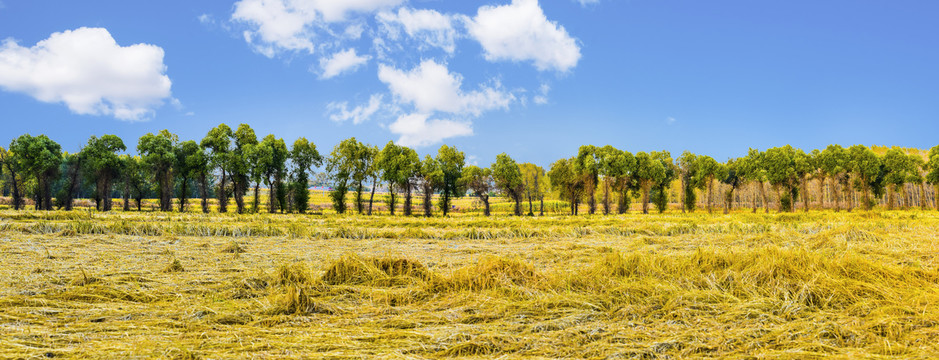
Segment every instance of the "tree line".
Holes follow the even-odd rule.
[[[224,123],[210,130],[201,141],[182,141],[168,130],[146,134],[137,140],[137,157],[122,153],[128,149],[122,139],[114,135],[92,136],[77,154],[63,152],[60,145],[45,135],[33,136],[27,134],[14,138],[7,149],[0,147],[0,180],[15,209],[22,209],[29,197],[37,210],[68,209],[87,187],[98,211],[112,211],[114,195],[120,195],[125,212],[134,205],[139,212],[143,198],[156,196],[161,211],[186,211],[191,196],[198,198],[201,211],[210,212],[210,199],[217,200],[217,211],[227,213],[233,198],[236,213],[261,212],[261,186],[268,190],[267,211],[305,213],[310,207],[310,184],[315,168],[325,165],[333,210],[339,213],[350,211],[348,200],[350,191],[355,213],[372,215],[377,187],[386,189],[385,205],[393,216],[400,202],[403,216],[414,215],[414,196],[421,196],[421,215],[432,216],[434,197],[444,217],[451,211],[454,198],[470,196],[478,199],[486,216],[490,215],[490,197],[501,196],[512,202],[514,215],[544,214],[546,195],[566,201],[575,216],[585,202],[588,214],[626,213],[635,199],[646,214],[653,205],[661,213],[676,201],[684,213],[702,206],[711,213],[718,202],[725,213],[742,206],[783,211],[808,210],[813,202],[817,207],[850,210],[858,206],[869,209],[880,203],[889,209],[934,206],[939,210],[939,145],[925,154],[893,147],[879,153],[863,144],[845,148],[837,144],[808,152],[787,145],[763,150],[750,149],[747,155],[720,162],[709,156],[685,152],[676,159],[667,151],[633,153],[610,146],[581,146],[575,156],[555,161],[548,170],[531,163],[518,163],[504,152],[488,167],[467,165],[464,153],[445,144],[432,156],[419,157],[416,150],[389,142],[382,148],[349,138],[336,145],[328,156],[322,156],[313,143],[300,136],[289,148],[284,140],[269,134],[259,140],[251,126],[241,123],[235,130]],[[251,204],[245,202],[252,191]]]

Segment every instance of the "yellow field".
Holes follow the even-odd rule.
[[[806,358],[830,356],[845,358],[932,358],[939,353],[939,212],[913,212],[757,214],[739,213],[728,215],[682,214],[524,218],[498,217],[426,218],[335,216],[57,212],[17,212],[0,210],[0,358],[62,357],[85,358],[428,358],[458,356],[497,358]]]

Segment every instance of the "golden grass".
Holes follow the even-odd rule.
[[[0,358],[62,357],[67,358],[427,358],[450,357],[512,358],[931,358],[939,351],[939,213],[917,212],[702,215],[684,214],[521,218],[424,218],[333,216],[120,213],[0,212]]]

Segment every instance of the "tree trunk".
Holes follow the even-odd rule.
[[[685,189],[686,185],[685,178],[686,175],[683,171],[680,178],[681,189],[680,192],[680,204],[682,211],[682,213],[686,213],[685,199],[686,197]]]
[[[901,209],[906,210],[908,210],[910,206],[909,207],[910,202],[908,198],[908,193],[907,188],[905,183],[901,187],[901,193],[902,201],[900,205]]]
[[[922,210],[926,210],[928,205],[927,204],[927,199],[926,194],[925,187],[924,183],[921,182],[919,185],[920,195],[920,206]]]
[[[841,210],[841,202],[844,193],[838,190],[841,190],[837,188],[837,182],[834,177],[829,179],[829,190],[833,195],[835,203],[835,211],[838,212]]]
[[[512,196],[515,203],[514,210],[515,217],[516,216],[520,216],[522,215],[521,204],[522,199],[521,198],[521,194],[516,194]]]
[[[529,211],[528,216],[534,216],[533,211],[533,199],[531,195],[530,194],[528,195]]]
[[[609,180],[605,178],[604,181],[604,190],[603,207],[604,215],[609,215],[610,211],[611,204],[610,201],[610,185]]]
[[[260,187],[260,181],[256,181],[255,184],[254,191],[253,208],[253,212],[256,213],[260,213],[259,205],[260,201],[259,193]]]
[[[182,177],[180,187],[180,192],[178,200],[179,202],[179,212],[181,213],[185,212],[185,210],[188,200],[188,194],[189,190],[188,185],[188,179]]]
[[[389,207],[390,215],[393,216],[395,215],[395,208],[397,200],[397,196],[394,185],[393,183],[389,182]]]
[[[423,188],[423,194],[424,200],[423,198],[424,217],[432,217],[432,203],[433,189],[425,184]]]
[[[404,208],[403,210],[404,216],[412,216],[412,187],[409,181],[406,187],[404,204]]]
[[[540,202],[540,212],[539,216],[544,216],[544,197],[542,196],[539,198]]]
[[[268,207],[269,213],[273,214],[277,212],[278,204],[277,197],[276,193],[277,189],[275,189],[277,183],[269,177],[267,183],[269,191],[269,202]]]
[[[649,196],[652,184],[648,181],[644,181],[642,184],[642,208],[643,214],[648,214],[649,200]]]
[[[752,188],[756,185],[751,183],[749,187],[749,191],[748,191],[751,195],[752,209],[752,213],[756,214],[758,207],[758,200],[754,193],[756,191]]]
[[[244,196],[248,185],[247,182],[247,178],[241,175],[233,175],[233,190],[236,203],[237,211],[239,214],[243,214],[245,210]]]
[[[808,213],[809,209],[809,198],[807,180],[804,176],[801,180],[802,189],[803,211]]]
[[[712,212],[712,200],[713,182],[714,180],[712,178],[708,177],[707,184],[707,196],[706,205],[708,213],[711,214]]]
[[[895,208],[895,204],[896,198],[895,194],[896,192],[894,187],[889,185],[887,187],[887,210],[894,210]]]
[[[370,216],[372,215],[373,203],[375,193],[377,186],[377,178],[374,178],[370,196],[369,201],[368,212],[366,213]]]
[[[227,213],[228,202],[227,183],[227,174],[223,169],[220,184],[217,190],[216,196],[219,203],[219,213]]]
[[[487,217],[491,215],[490,208],[489,197],[486,193],[480,196],[480,198],[484,205],[484,216],[488,216]]]
[[[624,214],[628,211],[629,205],[629,195],[628,191],[624,186],[621,192],[618,205],[618,214]]]
[[[725,201],[724,214],[728,214],[732,208],[732,204],[734,195],[734,188],[732,187],[726,192],[725,197]]]
[[[126,212],[130,210],[130,198],[131,196],[130,191],[130,187],[129,182],[125,180],[124,183],[124,187],[122,191],[123,205],[122,210]]]
[[[769,206],[767,193],[765,187],[765,185],[763,181],[759,181],[759,188],[761,195],[762,201],[762,205],[764,208],[766,214],[770,213],[769,212]]]

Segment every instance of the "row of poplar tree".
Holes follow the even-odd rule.
[[[238,213],[259,212],[262,184],[269,192],[267,207],[270,212],[304,212],[310,208],[308,190],[313,169],[325,164],[333,207],[339,214],[348,211],[347,194],[352,191],[355,212],[371,215],[377,187],[386,188],[385,202],[392,216],[400,202],[404,215],[412,215],[414,194],[421,196],[422,215],[432,215],[434,195],[444,216],[451,210],[453,198],[471,195],[481,200],[486,216],[490,214],[490,196],[503,196],[514,202],[514,214],[523,215],[523,203],[527,201],[529,215],[534,214],[536,200],[543,215],[545,195],[553,193],[570,204],[571,214],[577,214],[584,201],[590,214],[596,213],[601,204],[603,213],[626,213],[633,198],[639,199],[643,213],[648,213],[651,205],[664,212],[671,200],[678,200],[683,211],[694,211],[701,193],[708,212],[712,211],[715,190],[721,192],[725,212],[739,202],[738,190],[749,189],[760,194],[751,198],[754,212],[759,206],[769,211],[771,197],[781,211],[792,211],[799,201],[808,211],[810,183],[817,187],[817,201],[824,207],[852,209],[857,203],[869,210],[882,197],[888,208],[910,206],[913,198],[924,208],[931,202],[939,209],[936,190],[927,198],[926,183],[939,188],[939,145],[924,155],[894,147],[880,155],[862,144],[844,148],[836,144],[807,153],[787,145],[762,151],[751,149],[746,156],[719,162],[711,157],[686,152],[674,160],[668,151],[632,153],[609,146],[581,146],[576,156],[554,162],[548,171],[532,163],[519,164],[503,152],[489,168],[465,164],[465,154],[444,144],[433,158],[430,154],[421,159],[413,149],[390,142],[383,148],[362,143],[353,138],[340,142],[325,159],[313,144],[301,136],[289,149],[284,140],[271,135],[259,140],[251,127],[242,123],[236,130],[222,124],[210,130],[201,141],[182,141],[167,130],[140,137],[136,149],[139,156],[121,155],[128,148],[117,135],[92,136],[78,154],[63,152],[60,145],[46,136],[23,135],[13,140],[7,150],[0,147],[0,177],[9,189],[14,209],[24,208],[25,198],[32,198],[37,210],[71,209],[83,186],[95,188],[91,196],[98,210],[110,211],[115,192],[123,198],[123,210],[130,210],[132,200],[139,211],[143,198],[155,193],[162,211],[173,211],[175,197],[179,211],[185,211],[191,193],[200,198],[202,212],[210,212],[210,198],[217,199],[218,212],[227,212],[232,197]],[[253,190],[253,204],[245,204],[246,195]],[[920,191],[919,197],[908,196],[909,189]],[[671,198],[677,185],[678,199]]]

